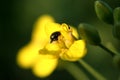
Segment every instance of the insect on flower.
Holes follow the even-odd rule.
[[[17,61],[18,65],[19,65],[24,68],[32,68],[33,73],[37,76],[40,77],[46,77],[50,75],[54,70],[57,66],[58,62],[58,59],[61,58],[63,60],[72,61],[76,61],[80,59],[85,56],[86,52],[86,42],[85,44],[84,40],[78,40],[78,35],[77,30],[73,27],[69,26],[66,24],[65,23],[61,24],[55,23],[52,17],[47,15],[43,15],[45,16],[40,17],[36,23],[35,26],[35,28],[33,29],[31,41],[25,46],[19,50],[17,57]]]
[[[61,34],[60,32],[55,32],[51,34],[50,39],[51,39],[50,43],[52,43],[54,41],[58,40],[58,36],[62,35]]]

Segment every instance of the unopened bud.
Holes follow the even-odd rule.
[[[95,8],[96,14],[100,20],[101,20],[106,23],[111,24],[113,24],[113,20],[114,22],[113,17],[113,12],[110,6],[104,2],[100,0],[96,1],[95,2]]]
[[[80,37],[86,41],[87,42],[93,45],[97,45],[101,43],[101,40],[98,32],[92,25],[84,23],[80,24],[78,28],[79,28],[78,31],[79,29]]]

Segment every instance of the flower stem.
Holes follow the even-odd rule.
[[[109,49],[103,45],[101,44],[97,45],[100,47],[111,54],[112,57],[114,57],[117,53],[114,52]]]
[[[96,71],[88,64],[83,60],[82,59],[78,61],[86,70],[90,73],[98,80],[106,80],[106,78],[101,75],[101,74]]]
[[[90,80],[86,74],[77,66],[73,63],[69,63],[71,62],[64,64],[65,67],[64,67],[75,79],[76,80]]]

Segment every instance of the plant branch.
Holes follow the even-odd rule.
[[[100,47],[106,51],[112,55],[110,56],[113,56],[114,57],[117,53],[114,52],[109,49],[103,45],[101,44],[99,44],[99,48]]]
[[[86,70],[90,73],[98,80],[105,80],[107,79],[95,70],[88,64],[83,60],[82,59],[78,61]]]
[[[64,68],[76,79],[74,80],[90,80],[86,74],[77,66],[73,63],[68,62],[64,64]]]

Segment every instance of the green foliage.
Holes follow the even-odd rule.
[[[101,43],[101,40],[98,32],[92,25],[84,23],[79,24],[79,28],[78,26],[79,30],[78,28],[80,35],[80,37],[86,41],[87,42],[93,45],[97,45]]]
[[[97,15],[99,19],[106,23],[111,24],[113,24],[113,11],[111,7],[106,3],[100,0],[96,0],[98,1],[95,1],[95,10]]]
[[[120,40],[120,7],[118,7],[114,9],[114,14],[113,12],[114,16],[114,20],[113,33],[114,37]]]
[[[120,7],[115,8],[114,11],[114,13],[111,7],[106,3],[104,1],[98,0],[96,1],[95,2],[95,11],[98,18],[102,21],[108,24],[110,24],[114,27],[112,27],[114,37],[120,40]],[[101,39],[98,32],[92,25],[84,23],[79,24],[79,28],[78,26],[79,30],[78,28],[80,35],[80,37],[86,41],[88,43],[93,44],[91,45],[96,45],[100,47],[106,51],[111,55],[112,55],[114,64],[116,66],[120,69],[120,54],[116,52],[114,52],[110,49],[109,49],[103,45],[101,43]]]
[[[114,18],[114,22],[115,24],[120,23],[120,7],[118,7],[114,9],[114,13],[113,14]]]
[[[116,67],[119,68],[120,68],[120,53],[119,55],[115,55],[113,58],[113,62]]]
[[[120,22],[118,23],[116,23],[113,27],[113,33],[114,37],[120,40]]]
[[[106,23],[111,24],[113,25],[112,30],[113,28],[113,36],[118,39],[120,40],[120,7],[115,8],[114,11],[112,9],[108,4],[103,1],[99,0],[98,0],[96,1],[95,2],[95,8],[96,14],[100,20],[101,20]],[[120,54],[118,53],[112,52],[111,50],[100,44],[99,46],[108,52],[113,56],[113,59],[114,65],[120,69]]]

